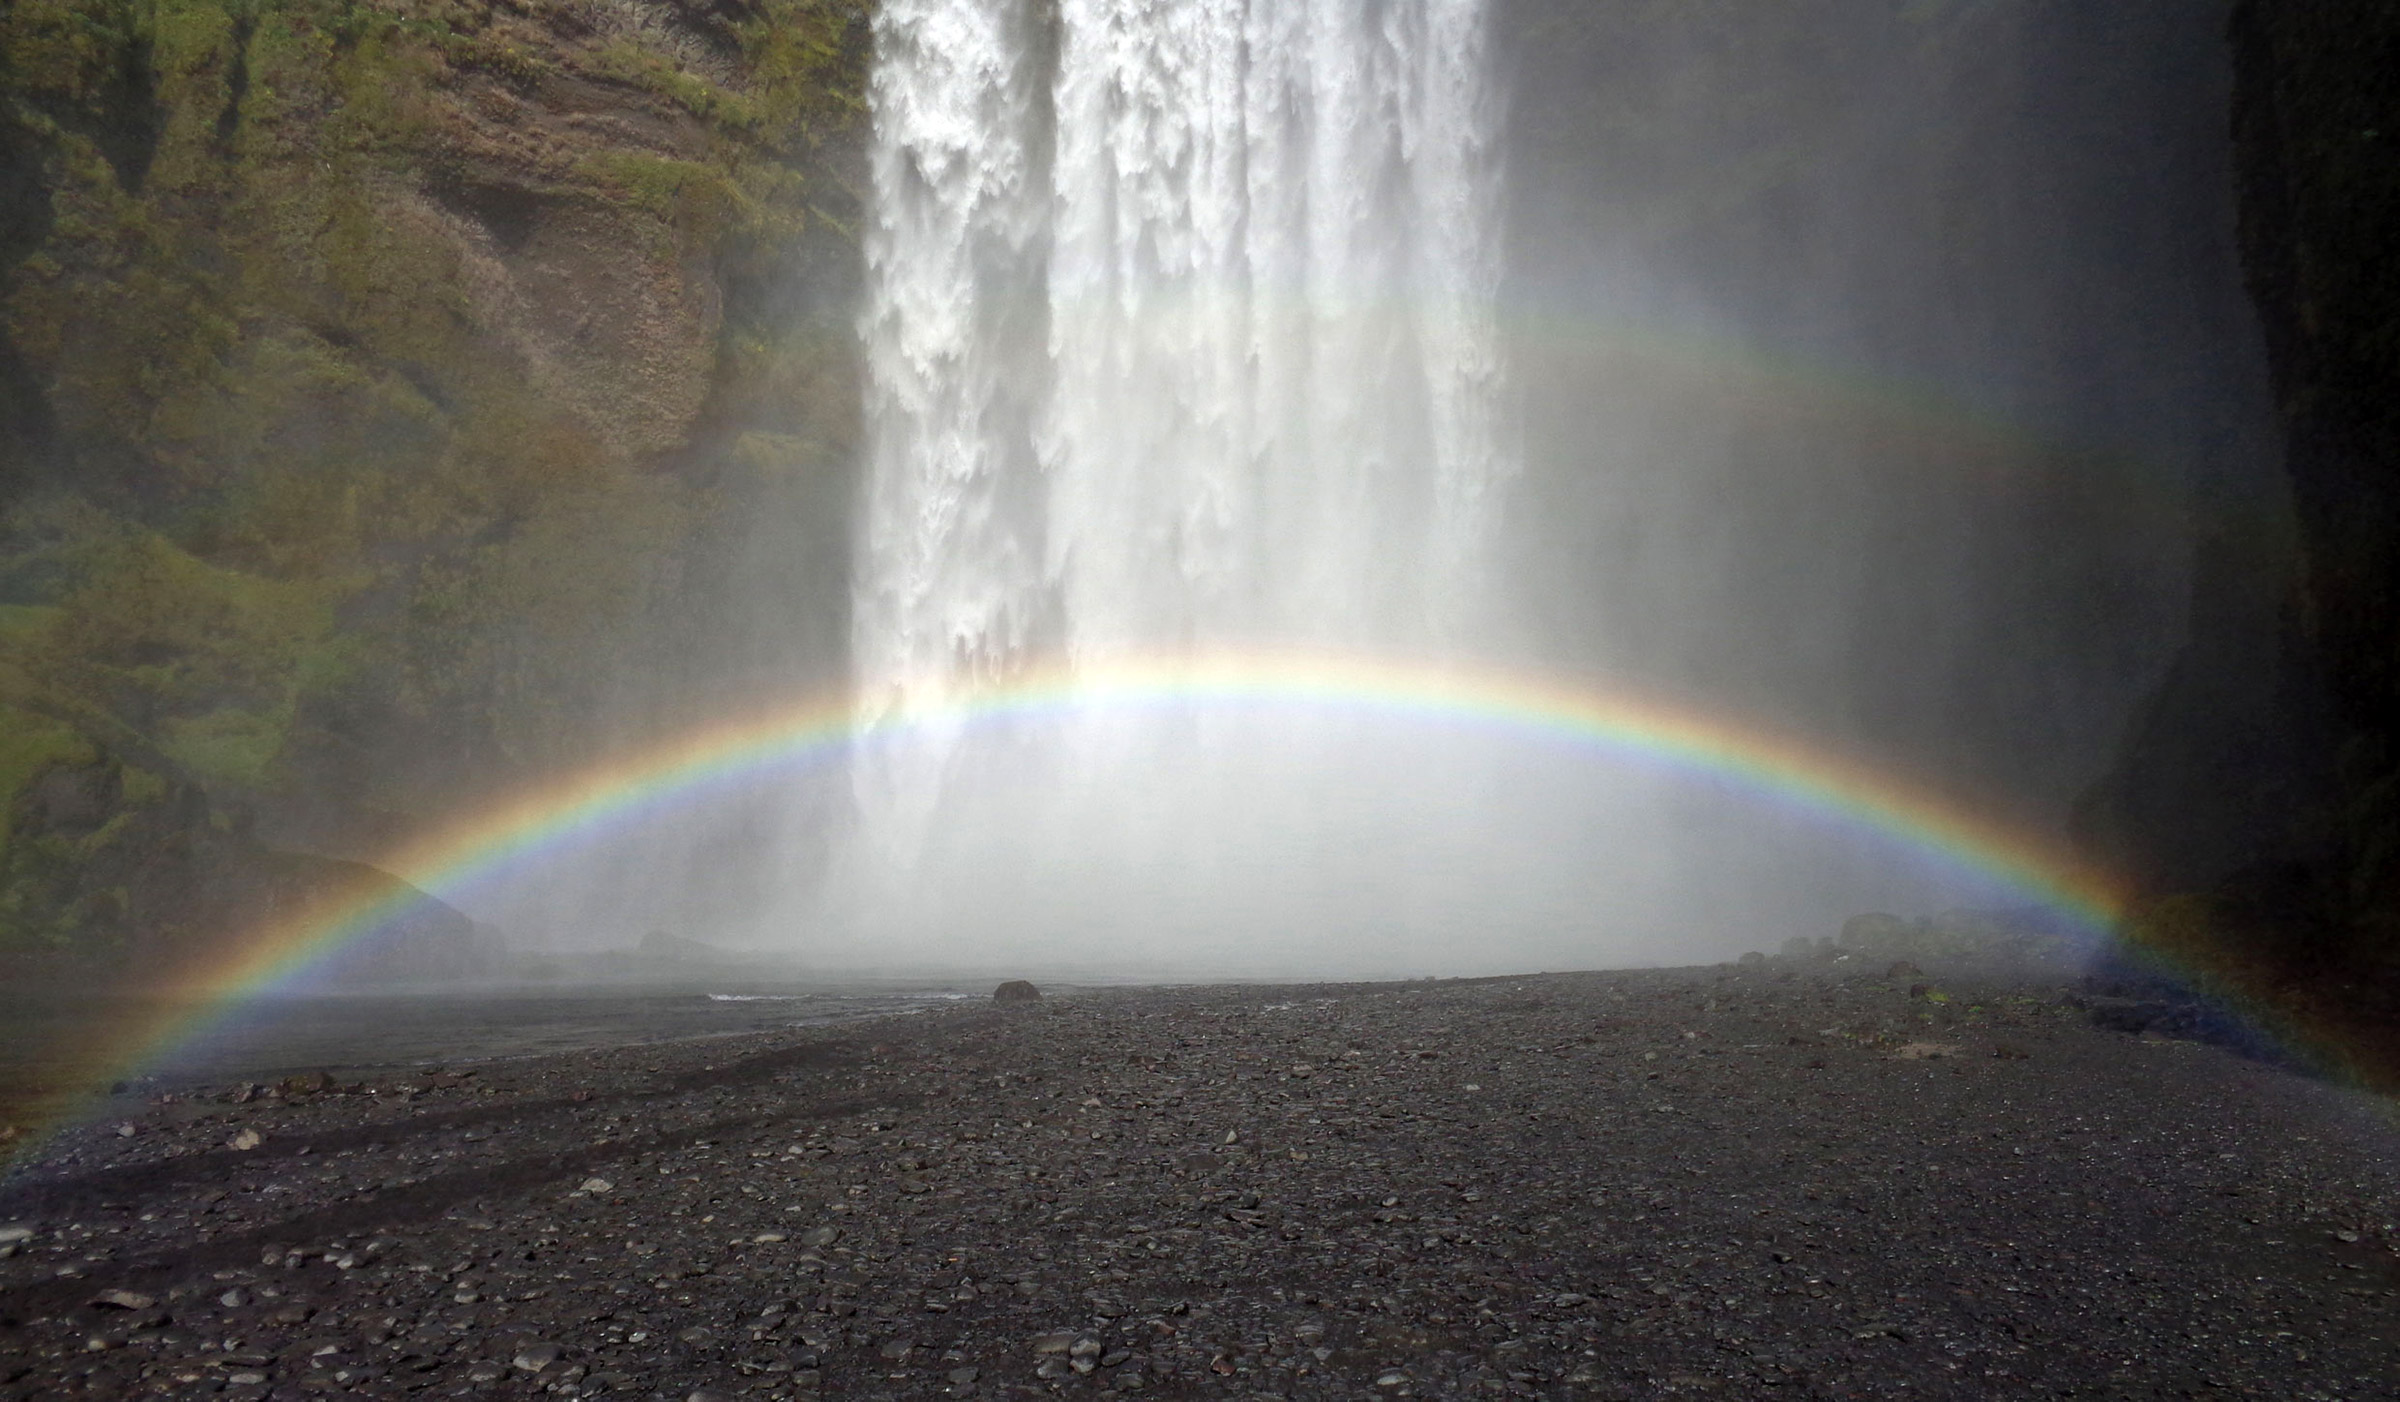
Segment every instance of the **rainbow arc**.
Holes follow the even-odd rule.
[[[217,941],[159,981],[153,1016],[113,1028],[79,1060],[99,1085],[154,1065],[252,1000],[300,979],[312,968],[406,914],[419,892],[442,898],[502,875],[533,871],[546,858],[658,809],[757,781],[779,770],[831,762],[931,723],[965,727],[1084,710],[1241,707],[1365,713],[1428,725],[1502,731],[1611,760],[1661,767],[1880,836],[1904,850],[1933,856],[2097,931],[2112,926],[2123,904],[2118,887],[2057,848],[1885,774],[1785,736],[1624,693],[1529,675],[1340,656],[1229,652],[1126,660],[1016,674],[945,704],[865,727],[850,695],[823,696],[707,725],[537,786],[429,831],[376,863],[414,887],[365,888]]]

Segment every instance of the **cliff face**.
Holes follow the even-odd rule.
[[[1511,91],[1512,372],[1525,399],[1526,470],[1514,500],[1532,503],[1526,612],[1560,640],[1558,661],[1766,717],[2029,826],[2050,827],[2113,758],[2127,716],[2157,685],[2184,630],[2192,543],[2185,503],[2194,483],[2272,478],[2273,416],[2234,239],[2223,0],[1874,5],[1818,0],[1764,6],[1739,0],[1501,0]]]
[[[2400,241],[2400,12],[2382,4],[2245,0],[2232,28],[2239,79],[2234,125],[2243,198],[2242,239],[2253,294],[2259,306],[2287,436],[2286,459],[2301,536],[2301,570],[2293,623],[2322,668],[2332,721],[2335,771],[2331,900],[2340,922],[2341,956],[2400,969],[2400,267],[2392,256]]]
[[[2232,116],[2243,264],[2268,351],[2281,427],[2289,523],[2265,528],[2244,498],[2219,503],[2205,530],[2190,645],[2133,736],[2118,770],[2086,803],[2086,837],[2143,878],[2154,898],[2136,922],[2138,936],[2321,1005],[2310,1013],[2363,1019],[2400,996],[2400,263],[2400,10],[2368,0],[2240,0],[2229,28],[2237,80]]]
[[[475,796],[740,700],[840,674],[857,370],[851,325],[866,38],[864,7],[825,0],[20,0],[0,13],[0,952],[134,953],[232,919],[295,880],[276,844],[358,857]],[[2289,496],[2225,487],[2204,510],[2189,644],[2082,814],[2085,838],[2164,897],[2151,913],[2160,937],[2241,940],[2288,964],[2381,968],[2400,950],[2400,315],[2399,11],[2372,1],[2241,0],[2232,30],[2242,249],[2285,424]],[[1547,186],[1597,178],[1592,132],[1609,128],[1589,62],[1563,59],[1516,158],[1560,157]],[[1617,42],[1591,15],[1519,0],[1504,9],[1537,88],[1541,56]],[[1699,280],[1805,289],[1827,280],[1689,237]],[[1803,15],[1781,33],[1725,8],[1722,33],[1778,50],[1834,32]],[[1936,201],[1941,219],[2003,246],[2026,232]],[[1612,179],[1639,181],[1640,133],[1616,141]],[[1768,227],[1747,203],[1702,230]]]
[[[839,668],[839,604],[766,632],[682,627],[784,578],[792,597],[838,602],[855,390],[849,302],[866,34],[860,7],[813,0],[526,0],[23,0],[0,14],[0,852],[0,951],[125,949],[230,917],[270,841],[361,855],[446,807],[757,688],[790,686]],[[765,517],[802,523],[770,548],[755,537]]]

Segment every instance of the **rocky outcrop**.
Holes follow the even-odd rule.
[[[2234,116],[2245,262],[2265,333],[2286,436],[2286,459],[2301,539],[2301,573],[2292,617],[2325,682],[2336,766],[2332,897],[2344,957],[2400,967],[2400,272],[2390,255],[2400,231],[2400,19],[2388,4],[2243,0],[2232,27],[2239,85]]]
[[[288,917],[312,910],[373,908],[381,916],[307,971],[310,986],[338,989],[466,980],[491,972],[492,941],[464,914],[390,874],[364,864],[278,852],[260,864],[270,878],[252,897],[256,910],[243,912],[250,919]]]
[[[2291,522],[2277,527],[2253,498],[2219,502],[2198,554],[2189,646],[2129,741],[2116,772],[2082,807],[2086,840],[2165,898],[2189,940],[2205,925],[2287,967],[2389,967],[2400,953],[2400,282],[2389,256],[2400,229],[2400,16],[2386,5],[2243,0],[2234,9],[2234,154],[2242,213],[2242,255],[2275,381]]]
[[[0,816],[0,951],[126,950],[208,918],[208,883],[265,881],[269,845],[367,856],[433,815],[759,689],[789,687],[840,668],[843,512],[856,398],[848,311],[866,25],[860,7],[817,0],[264,0],[27,0],[0,13]],[[682,626],[743,592],[800,600],[772,632]],[[757,590],[760,559],[790,588]],[[762,547],[759,522],[798,523]]]
[[[2221,0],[2116,0],[2098,7],[2015,0],[1969,5],[1741,4],[1741,0],[1496,0],[1510,71],[1513,374],[1524,398],[1526,540],[1510,569],[1528,580],[1526,615],[1560,637],[1558,661],[1761,716],[1971,801],[1994,819],[2048,827],[2113,757],[2127,715],[2159,682],[2186,612],[2187,484],[2219,475],[2271,478],[2272,411],[2235,252]]]
[[[2368,0],[2240,0],[2229,28],[2237,78],[2232,120],[2244,266],[2268,352],[2281,424],[2289,525],[2276,526],[2252,499],[2218,502],[2198,559],[2191,643],[2133,734],[2116,772],[2084,804],[2086,841],[2142,878],[2150,897],[2133,922],[2136,940],[2257,992],[2296,1026],[2379,1025],[2386,1072],[2400,1057],[2388,1029],[2400,1000],[2400,271],[2392,259],[2400,219],[2400,11]]]

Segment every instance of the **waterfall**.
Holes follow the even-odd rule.
[[[1084,659],[1228,642],[1411,648],[1442,645],[1473,613],[1493,487],[1509,473],[1494,406],[1501,385],[1493,303],[1499,280],[1492,103],[1483,90],[1482,1],[1060,0],[894,0],[878,10],[868,340],[872,453],[856,615],[856,659],[866,693],[899,704],[938,697],[1040,653]]]
[[[873,218],[866,231],[869,458],[854,610],[854,665],[871,716],[903,721],[1019,668],[1238,646],[1446,653],[1484,624],[1493,498],[1513,469],[1500,414],[1498,170],[1479,0],[889,0],[875,16]],[[974,807],[955,736],[921,725],[858,765],[861,820],[895,884],[921,891],[935,813]],[[1122,733],[1065,737],[1074,759],[1050,766],[1044,794],[983,816],[1021,828],[1046,803],[1063,831],[1126,826],[1128,815],[1073,812],[1072,792],[1122,791],[1129,744],[1152,766],[1142,783],[1184,795],[1147,826],[1162,848],[1205,844],[1189,781],[1162,779],[1158,764],[1216,765]]]

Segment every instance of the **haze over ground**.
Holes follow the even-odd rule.
[[[2376,284],[2335,253],[2374,217],[2379,166],[2344,155],[2378,98],[2343,65],[2282,79],[2323,35],[2271,6],[2206,7],[1549,5],[1288,8],[1161,33],[1117,7],[767,5],[740,18],[635,6],[576,30],[561,14],[371,15],[355,45],[301,10],[166,28],[113,0],[63,0],[10,20],[5,591],[9,731],[8,954],[61,978],[226,962],[310,894],[374,886],[378,864],[487,921],[527,960],[681,937],[843,963],[1034,957],[1145,968],[1410,970],[1713,957],[1830,930],[1850,912],[2024,901],[1915,848],[1933,814],[1958,814],[2128,881],[2182,938],[2367,960],[2379,939],[2377,608],[2384,498],[2373,493]],[[1289,668],[1368,653],[1489,688],[1510,676],[1717,726],[1697,777],[1526,743],[1478,694],[1432,725],[1395,696],[1189,697],[1029,716],[1019,687],[1235,651]],[[862,718],[985,706],[972,726],[884,726],[867,750],[732,758],[700,784],[668,760],[763,712],[849,694]],[[1812,811],[1762,802],[1756,784],[1831,759],[1864,769]],[[2285,423],[2268,402],[2267,349],[2285,377]]]
[[[2038,905],[2039,898],[1925,851],[1908,818],[1794,809],[1755,789],[1739,757],[1678,772],[1547,742],[1484,716],[1402,717],[1367,696],[1312,703],[1069,706],[969,723],[945,712],[1027,676],[1222,655],[1369,656],[1640,701],[1851,764],[2064,850],[2069,806],[2098,779],[2180,640],[2197,492],[2249,493],[2273,516],[2264,374],[2238,284],[2221,122],[2227,70],[2206,25],[2139,6],[2099,23],[2016,9],[1762,19],[1634,6],[1601,18],[1530,6],[1437,5],[1398,19],[1366,6],[1143,18],[1119,7],[922,3],[879,10],[871,99],[863,502],[852,538],[849,669],[874,740],[729,824],[690,815],[631,831],[596,860],[531,876],[489,908],[568,947],[675,915],[685,879],[741,826],[760,906],[698,932],[833,967],[978,968],[1020,958],[1112,972],[1465,972],[1719,958],[1831,930],[1857,910]]]

